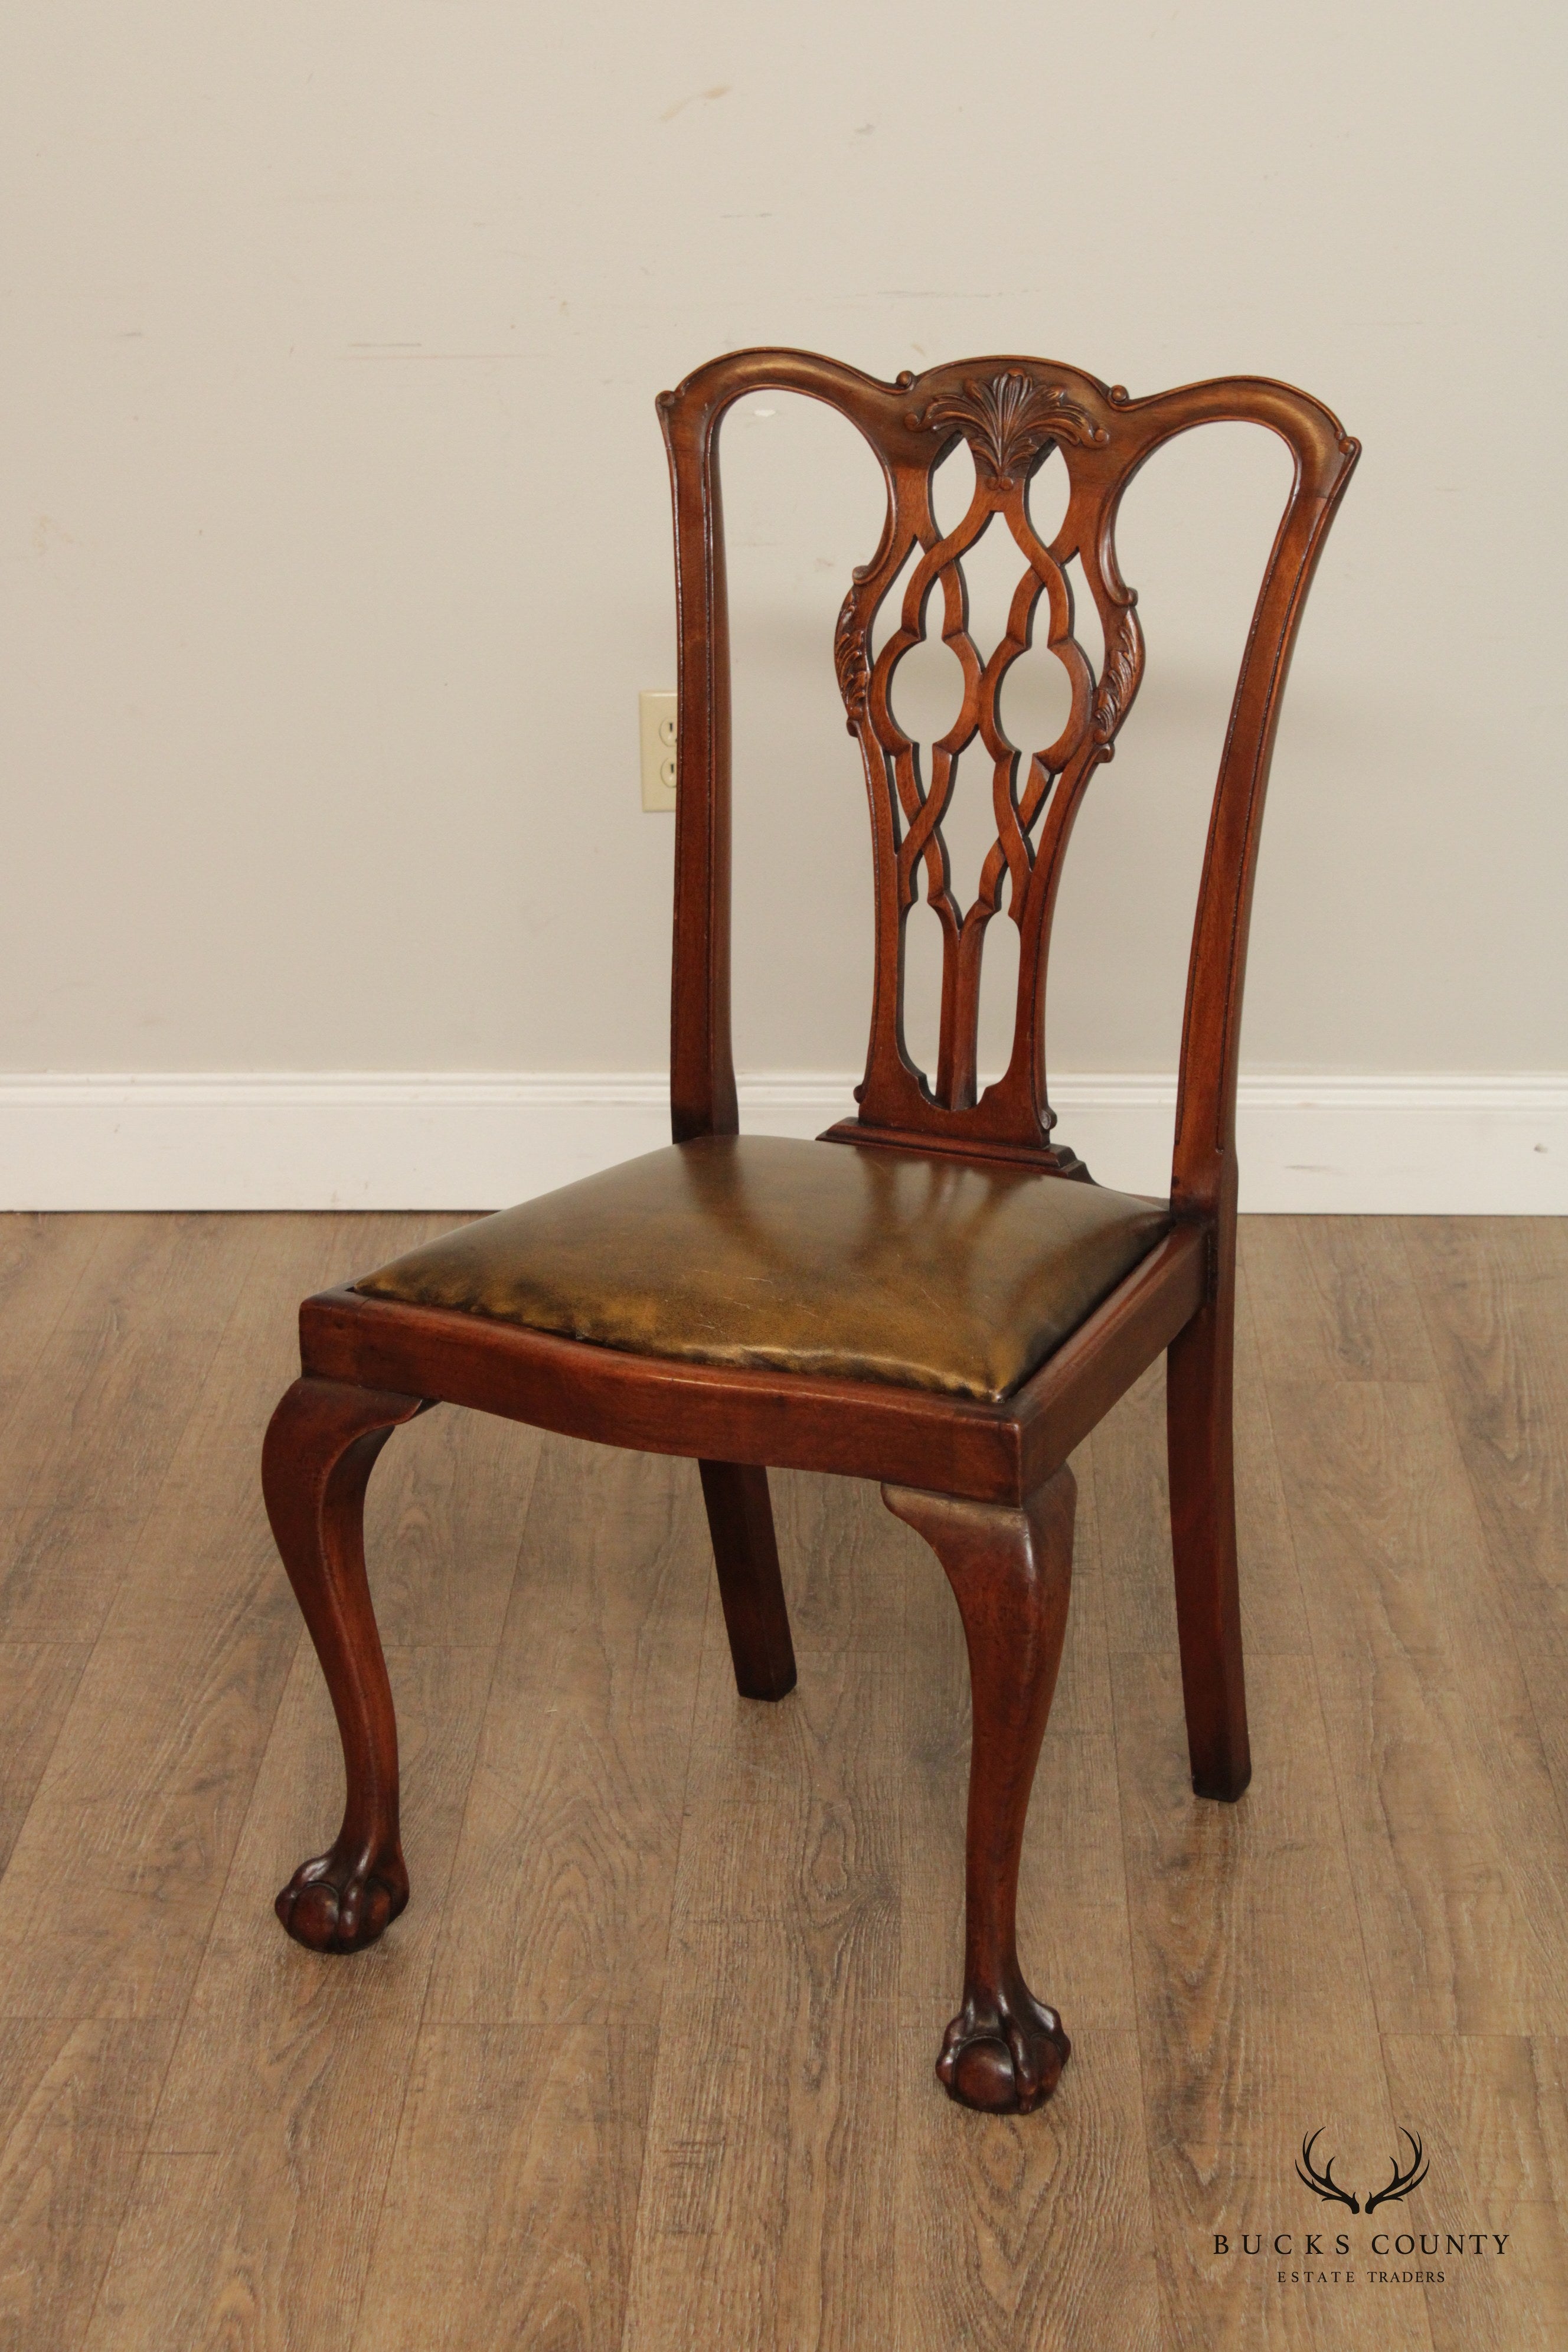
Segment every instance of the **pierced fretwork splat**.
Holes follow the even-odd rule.
[[[770,350],[733,353],[698,371],[659,403],[676,491],[682,774],[679,814],[671,1119],[676,1139],[735,1131],[738,1118],[729,1010],[730,719],[728,635],[717,438],[732,403],[762,388],[797,392],[829,405],[855,425],[880,465],[889,498],[881,541],[847,597],[836,631],[836,667],[850,726],[862,749],[873,829],[877,940],[870,1044],[858,1116],[832,1132],[846,1139],[1079,1171],[1075,1156],[1051,1144],[1042,1035],[1047,950],[1065,848],[1089,776],[1109,756],[1142,678],[1143,653],[1132,593],[1120,579],[1113,541],[1120,499],[1142,465],[1173,437],[1212,422],[1251,422],[1279,436],[1292,452],[1293,483],[1259,591],[1220,761],[1193,938],[1178,1097],[1173,1191],[1184,1204],[1213,1201],[1232,1143],[1242,964],[1258,832],[1286,661],[1317,555],[1357,452],[1329,411],[1305,394],[1261,378],[1226,378],[1138,398],[1059,362],[1008,356],[960,362],[887,383],[808,352]],[[959,718],[931,751],[928,776],[889,698],[897,667],[921,635],[929,609],[960,661],[965,690]],[[908,916],[921,888],[940,918],[944,983],[934,1078],[916,1068],[902,1041],[903,946]],[[980,966],[987,924],[1000,912],[1018,926],[1019,975],[1011,1055],[1003,1076],[981,1092],[975,1069]],[[1026,751],[1010,741],[998,706],[1007,671],[1040,630],[1070,689],[1058,740]],[[967,907],[952,887],[942,829],[952,802],[952,763],[967,746],[990,761],[994,830]],[[1016,547],[1022,571],[1000,644],[984,656],[969,630],[963,562],[988,529]],[[961,439],[973,454],[977,484],[968,514],[944,536],[932,513],[932,473]],[[1028,482],[1056,455],[1068,480],[1062,523],[1045,543],[1028,515]],[[1098,670],[1075,636],[1069,566],[1076,566],[1099,615],[1103,649]],[[908,569],[896,627],[879,653],[869,633]]]
[[[1011,367],[940,393],[903,418],[917,454],[890,469],[890,513],[878,558],[858,572],[836,630],[836,666],[851,727],[861,741],[880,849],[889,851],[892,879],[880,919],[895,925],[891,1002],[879,1002],[879,1019],[892,1023],[894,1055],[877,1055],[861,1095],[863,1123],[923,1127],[931,1110],[960,1115],[974,1109],[981,969],[986,927],[1003,905],[1021,934],[1019,992],[1010,1068],[985,1098],[996,1119],[996,1142],[1052,1157],[1039,1039],[1040,995],[1052,905],[1070,822],[1089,775],[1106,758],[1137,688],[1143,656],[1131,593],[1116,573],[1109,521],[1120,472],[1104,463],[1115,429],[1060,384]],[[931,597],[941,596],[942,638],[961,663],[964,697],[956,721],[930,749],[930,777],[922,775],[919,746],[900,727],[890,701],[897,666],[921,639]],[[941,921],[943,956],[939,1061],[933,1082],[916,1067],[903,1041],[901,934],[924,870],[926,898]],[[1043,608],[1048,650],[1064,665],[1071,706],[1056,740],[1028,752],[1011,741],[1002,723],[998,698],[1009,669],[1034,641]],[[954,893],[943,830],[961,757],[977,739],[990,762],[996,835],[966,910]],[[986,657],[972,638],[963,559],[993,528],[1008,532],[1024,564],[1001,640]],[[933,475],[961,434],[974,457],[975,488],[967,514],[943,537],[931,506]],[[1027,496],[1032,477],[1058,448],[1072,477],[1066,517],[1048,547],[1034,529]],[[1096,601],[1109,653],[1100,678],[1076,635],[1068,565],[1076,554]],[[880,606],[915,549],[919,551],[896,629],[873,658],[869,636]],[[876,1085],[879,1061],[891,1088]]]

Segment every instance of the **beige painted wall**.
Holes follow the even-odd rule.
[[[0,1070],[657,1068],[665,1055],[670,823],[638,809],[636,692],[674,681],[666,481],[652,398],[701,358],[752,341],[795,341],[885,373],[972,352],[1054,354],[1141,391],[1230,370],[1277,373],[1322,395],[1367,445],[1308,617],[1279,750],[1257,912],[1247,1060],[1281,1072],[1554,1068],[1568,1063],[1563,613],[1562,9],[1542,4],[1048,6],[536,6],[404,0],[236,9],[174,0],[14,10],[5,37],[3,500],[5,845],[0,875]],[[741,696],[738,1052],[750,1067],[847,1067],[863,1050],[868,934],[864,800],[833,689],[827,633],[850,566],[871,550],[879,495],[844,427],[777,401],[728,432]],[[1052,1058],[1065,1069],[1169,1068],[1205,795],[1247,604],[1282,483],[1273,445],[1222,432],[1168,454],[1130,499],[1122,546],[1152,647],[1146,694],[1079,835],[1061,927]]]

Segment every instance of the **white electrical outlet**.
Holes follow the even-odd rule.
[[[677,804],[677,696],[674,690],[644,690],[639,695],[642,803],[645,812],[672,812]]]

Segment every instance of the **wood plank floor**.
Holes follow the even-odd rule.
[[[372,1483],[368,1548],[403,1727],[413,1906],[373,1954],[323,1962],[287,1943],[269,1910],[275,1888],[335,1827],[340,1770],[330,1708],[268,1534],[256,1479],[261,1428],[290,1375],[297,1298],[452,1222],[439,1217],[99,1217],[0,1219],[0,2345],[25,2352],[810,2351],[1202,2352],[1234,2347],[1557,2352],[1568,2330],[1568,1230],[1547,1221],[1260,1219],[1244,1222],[1237,1465],[1256,1778],[1237,1809],[1195,1803],[1186,1783],[1165,1525],[1162,1375],[1152,1371],[1083,1448],[1073,1614],[1023,1864],[1022,1948],[1036,1988],[1064,2010],[1076,2053],[1056,2101],[1023,2122],[966,2116],[940,2095],[931,2063],[958,1989],[968,1698],[959,1622],[935,1559],[867,1486],[784,1474],[773,1484],[801,1684],[774,1708],[735,1696],[693,1465],[597,1450],[443,1410],[396,1433]],[[1426,2180],[1369,2216],[1318,2201],[1294,2171],[1304,2134],[1363,2198],[1385,2179],[1404,2127],[1423,2139]]]

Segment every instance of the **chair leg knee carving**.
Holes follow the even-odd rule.
[[[366,1578],[363,1530],[363,1501],[370,1473],[393,1428],[425,1411],[426,1401],[305,1376],[285,1392],[269,1426],[263,1453],[263,1488],[273,1532],[327,1682],[340,1729],[347,1780],[343,1824],[331,1851],[303,1864],[277,1898],[277,1913],[291,1937],[319,1953],[347,1953],[373,1944],[408,1902],[408,1879],[399,1840],[397,1744],[393,1700]]]
[[[1173,1341],[1167,1358],[1167,1428],[1172,1535],[1180,1651],[1193,1789],[1199,1797],[1233,1802],[1246,1791],[1251,1770],[1246,1701],[1236,1538],[1233,1437],[1234,1274],[1227,1266],[1217,1297],[1206,1304]]]
[[[883,1500],[934,1549],[957,1598],[968,1647],[973,1700],[973,1729],[966,1849],[966,1948],[963,2008],[947,2028],[936,2069],[943,2086],[959,2103],[985,2111],[1027,2113],[1051,2096],[1071,2048],[1058,2013],[1031,1994],[1019,1968],[1016,1939],[1017,1878],[1027,1808],[1059,1664],[1069,1594],[1076,1485],[1064,1465],[1016,1510],[885,1484]]]
[[[796,1668],[781,1575],[765,1467],[703,1460],[699,1465],[737,1687],[742,1697],[779,1700],[795,1687]]]

